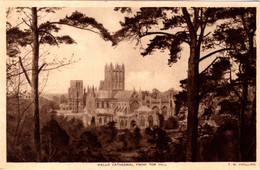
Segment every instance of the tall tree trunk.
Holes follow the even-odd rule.
[[[246,23],[247,22],[243,14],[242,16],[241,14],[242,25],[243,23],[244,30],[248,39],[248,46],[249,44],[248,51],[248,58],[244,59],[243,64],[243,70],[242,74],[241,72],[239,73],[243,76],[242,78],[243,84],[242,91],[241,104],[239,118],[239,161],[247,161],[248,159],[248,154],[247,154],[250,149],[246,141],[248,141],[248,135],[246,131],[248,130],[248,124],[246,128],[245,123],[245,114],[249,104],[248,101],[248,89],[249,85],[248,81],[250,80],[250,72],[249,72],[253,64],[254,66],[255,64],[255,60],[256,54],[254,48],[254,41],[255,31],[254,29],[251,33],[251,28],[248,27]],[[246,11],[243,11],[245,15]]]
[[[197,144],[198,118],[198,112],[199,96],[198,92],[199,88],[198,78],[199,72],[198,68],[200,55],[200,48],[201,40],[197,40],[197,31],[198,27],[197,19],[198,9],[194,9],[194,13],[193,24],[191,21],[190,15],[187,10],[187,8],[182,8],[182,11],[188,27],[190,35],[190,55],[188,63],[187,94],[188,116],[187,129],[186,150],[186,161],[190,162],[191,161],[196,161]],[[203,36],[203,31],[201,31],[201,35],[199,36],[200,38],[202,34]]]
[[[20,103],[20,95],[19,97],[20,89],[20,80],[21,82],[20,78],[20,74],[19,73],[18,80],[17,95],[17,112],[18,114],[17,119],[17,123],[15,133],[14,135],[15,143],[18,144],[18,140],[17,135],[21,120],[21,116]]]
[[[18,132],[21,120],[20,115],[20,100],[18,96],[17,98],[17,111],[18,109],[17,123],[15,132],[14,137],[15,143],[18,144],[18,140],[17,135],[18,137]]]
[[[188,72],[187,89],[187,93],[188,113],[187,131],[186,156],[186,161],[196,161],[197,140],[198,122],[198,87],[199,89],[198,77],[199,73],[198,68],[199,48],[196,45],[196,41],[194,40],[195,42],[192,43],[190,47],[190,56],[188,64]]]
[[[254,96],[252,108],[252,111],[251,116],[249,120],[250,120],[250,124],[251,128],[250,129],[252,132],[252,136],[253,136],[251,140],[249,148],[248,147],[247,157],[249,157],[249,160],[252,161],[256,161],[256,92],[255,90]]]
[[[242,78],[243,84],[242,91],[241,104],[239,118],[239,161],[247,161],[247,155],[248,147],[250,146],[247,146],[247,135],[246,130],[248,129],[245,125],[245,113],[247,109],[249,103],[248,102],[248,86],[249,86],[248,82],[250,77],[249,75],[250,65],[254,64],[254,59],[255,53],[254,55],[253,36],[254,34],[247,33],[248,37],[249,46],[248,53],[248,59],[245,60],[243,64],[243,71],[244,72],[240,73],[243,77]]]
[[[246,148],[245,143],[244,143],[246,139],[245,138],[245,114],[247,103],[248,89],[248,85],[246,81],[247,80],[244,80],[243,87],[242,95],[242,99],[240,111],[239,124],[239,138],[240,142],[239,147],[240,147],[239,160],[241,161],[245,161],[246,158],[245,157]]]
[[[34,126],[35,124],[34,131],[34,145],[36,153],[36,160],[37,162],[41,161],[41,147],[40,138],[39,111],[39,102],[38,83],[38,72],[39,52],[39,46],[38,33],[37,14],[37,9],[38,8],[34,7],[32,9],[32,36],[33,40],[32,49],[33,54],[32,59],[32,79],[31,84],[32,82],[31,94],[33,102],[34,118]]]

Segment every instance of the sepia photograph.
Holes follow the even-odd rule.
[[[154,5],[148,6],[139,4],[117,5],[109,5],[72,7],[50,6],[11,5],[5,8],[5,32],[6,36],[5,69],[5,83],[6,117],[6,163],[17,163],[54,162],[59,163],[96,163],[100,166],[106,166],[106,163],[123,163],[130,166],[134,163],[164,163],[191,162],[252,162],[255,166],[257,153],[256,122],[256,48],[257,8],[255,4],[251,6],[197,6],[168,5],[162,6]]]

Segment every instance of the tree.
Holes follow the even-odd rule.
[[[112,122],[109,122],[105,125],[101,127],[101,132],[100,137],[101,135],[101,141],[105,144],[109,144],[113,142],[115,140],[118,133],[118,130],[115,125],[117,123],[114,121],[110,121]]]
[[[186,89],[183,89],[185,90],[179,92],[179,93],[175,95],[176,100],[174,101],[175,105],[175,114],[177,117],[180,113],[182,107],[186,107],[187,105],[186,101],[187,103],[186,94],[187,96]]]
[[[130,17],[125,17],[125,21],[121,23],[122,29],[115,33],[115,37],[120,41],[127,38],[129,39],[133,38],[138,40],[138,42],[145,37],[152,37],[149,44],[141,54],[144,56],[151,54],[158,49],[164,51],[169,50],[170,57],[168,60],[170,66],[175,63],[180,57],[182,49],[182,44],[185,43],[189,46],[189,53],[187,83],[187,94],[188,116],[188,120],[186,148],[186,161],[196,161],[196,149],[198,125],[198,119],[199,89],[198,76],[199,78],[199,63],[204,60],[213,55],[224,51],[229,50],[229,48],[221,48],[209,52],[206,56],[201,56],[201,49],[211,49],[205,46],[207,38],[211,33],[205,29],[211,26],[219,20],[225,17],[221,15],[222,8],[184,8],[140,8],[140,11]],[[115,8],[115,10],[123,12],[131,12],[131,8]]]
[[[163,128],[165,123],[164,118],[165,117],[161,114],[157,113],[157,114],[159,121],[159,127],[162,128]]]
[[[149,127],[145,129],[145,133],[148,137],[147,142],[150,144],[147,153],[149,155],[151,155],[147,157],[151,159],[148,161],[156,161],[163,162],[172,160],[171,155],[172,154],[170,144],[171,146],[172,141],[170,137],[168,136],[166,131],[157,126],[154,126],[152,129],[150,128]],[[141,159],[146,159],[144,158],[143,158]]]
[[[166,120],[165,125],[165,129],[177,129],[178,127],[178,120],[175,119],[177,118],[171,117],[170,117]]]
[[[159,96],[161,93],[158,89],[154,88],[153,90],[152,88],[151,97],[154,98],[159,98]]]
[[[95,124],[95,119],[94,115],[91,119],[91,126],[94,126]]]
[[[61,29],[59,25],[64,25],[93,32],[99,34],[104,40],[108,40],[112,41],[112,38],[107,30],[99,23],[93,18],[88,17],[81,13],[76,11],[71,16],[63,18],[58,21],[52,22],[48,21],[43,23],[38,23],[39,19],[39,12],[50,13],[55,13],[56,8],[38,8],[34,7],[32,8],[17,8],[17,11],[21,14],[25,14],[26,18],[22,19],[22,23],[29,27],[29,29],[21,29],[17,26],[13,27],[11,26],[7,30],[7,55],[10,57],[14,57],[19,58],[19,62],[21,67],[23,71],[17,74],[24,74],[31,88],[31,97],[33,102],[34,122],[35,125],[34,130],[34,141],[36,156],[36,161],[41,161],[41,152],[40,133],[39,106],[39,75],[41,71],[46,71],[58,68],[65,65],[69,64],[72,62],[65,63],[61,63],[58,65],[49,64],[53,67],[49,68],[46,68],[48,64],[44,61],[41,66],[39,66],[40,58],[40,44],[57,45],[61,43],[70,44],[75,43],[73,39],[69,35],[59,36],[54,36],[51,32],[57,32]],[[32,50],[32,54],[31,63],[27,65],[32,67],[26,70],[23,63],[19,47],[31,47],[31,49],[28,53]],[[31,80],[28,74],[31,70]],[[17,76],[15,75],[6,75],[9,76]],[[28,10],[31,11],[29,15]],[[12,25],[9,22],[8,25]]]
[[[212,98],[219,98],[218,105],[221,106],[220,115],[229,114],[229,116],[234,117],[238,120],[239,124],[238,129],[239,133],[239,161],[251,161],[255,160],[255,119],[255,113],[253,113],[255,109],[254,100],[255,100],[256,68],[256,45],[255,41],[256,21],[256,8],[226,8],[222,12],[228,19],[217,26],[211,38],[207,43],[207,46],[214,47],[221,46],[232,49],[225,54],[225,57],[218,57],[203,71],[199,74],[199,82],[200,104],[208,102],[208,106],[202,116],[209,118],[213,114],[211,106],[212,106]],[[187,80],[182,80],[182,87],[186,88]],[[252,113],[248,111],[252,109]],[[181,100],[178,101],[180,104]]]
[[[62,104],[67,103],[67,97],[65,95],[61,95],[60,98],[60,103]]]
[[[42,129],[42,138],[43,150],[45,151],[46,155],[46,160],[47,162],[54,161],[62,161],[62,159],[63,153],[64,152],[69,148],[69,142],[70,138],[66,131],[60,127],[60,126],[56,120],[55,119],[51,119]],[[63,160],[64,161],[67,159],[68,155],[66,155],[65,160]]]
[[[80,136],[79,140],[75,142],[76,144],[75,148],[76,146],[75,152],[76,150],[75,157],[75,161],[86,162],[103,162],[108,161],[104,158],[102,145],[100,143],[97,136],[91,132],[89,131],[84,131]]]
[[[237,73],[236,71],[237,78],[235,79],[230,78],[230,84],[236,84],[232,89],[238,97],[240,106],[239,121],[240,151],[239,153],[240,161],[248,161],[250,147],[254,142],[256,137],[248,136],[249,132],[255,131],[255,124],[246,125],[246,120],[251,120],[251,122],[255,122],[255,114],[251,112],[251,116],[246,115],[247,110],[249,110],[250,104],[251,102],[252,110],[253,112],[255,105],[254,107],[252,96],[250,103],[249,94],[249,88],[252,87],[255,89],[256,85],[256,42],[255,38],[256,24],[256,8],[231,8],[226,10],[226,15],[231,18],[234,24],[230,24],[230,22],[225,22],[218,26],[214,33],[214,37],[220,45],[224,45],[234,50],[229,51],[228,55],[235,60],[239,68]],[[254,91],[254,98],[256,98],[256,94]],[[251,126],[250,131],[248,128]]]
[[[135,147],[138,148],[139,148],[141,137],[142,139],[142,136],[140,132],[140,128],[138,127],[137,126],[134,130],[133,136],[134,134],[134,139]]]
[[[139,144],[140,138],[142,136],[138,136],[141,134],[139,133],[138,135],[138,131],[136,134],[134,130],[134,133],[128,129],[124,129],[122,132],[124,133],[120,133],[117,137],[117,138],[120,142],[122,147],[122,151],[131,151],[134,147],[137,148]]]

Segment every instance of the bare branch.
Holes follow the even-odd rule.
[[[24,10],[24,9],[21,10],[28,19],[29,17],[29,21],[30,23],[30,19],[33,19],[28,15],[27,14]]]
[[[233,87],[232,89],[236,95],[239,99],[241,102],[243,100],[236,89]]]
[[[216,61],[217,60],[223,57],[217,57],[211,62],[212,63],[208,65],[200,74],[202,74],[208,70]]]
[[[60,68],[64,66],[69,65],[73,63],[76,63],[76,61],[74,62],[70,62],[59,65],[58,66],[46,69],[42,69],[42,71],[48,71]]]
[[[223,48],[225,49],[220,49],[210,53],[200,58],[199,61],[200,62],[209,57],[217,53],[228,50],[231,50],[231,48]]]
[[[23,22],[30,28],[32,28],[30,24],[28,24],[22,17]]]
[[[39,93],[39,97],[41,95],[45,87],[46,87],[49,76],[49,72],[48,70],[47,74],[46,78],[47,77],[43,86],[40,92]]]
[[[207,37],[210,33],[211,35],[211,32],[209,32],[204,36],[203,37],[203,38]]]
[[[39,74],[42,69],[45,65],[48,65],[45,63],[39,68],[38,73]]]
[[[247,26],[246,27],[246,22],[244,16],[245,15],[240,15],[242,22],[242,24],[244,28],[247,35],[250,36],[250,32]]]
[[[237,85],[241,85],[241,82],[232,82],[234,83],[227,84],[220,86],[214,87],[216,88],[211,88],[202,92],[203,93],[200,93],[199,97],[200,101],[206,94],[217,91],[218,90],[226,88],[233,87]]]
[[[46,31],[42,30],[39,30],[39,32],[42,32],[51,36],[53,39],[56,45],[59,46],[57,42],[55,37],[50,33]],[[43,36],[42,35],[42,37],[43,37]],[[41,39],[42,41],[42,38]]]
[[[31,82],[27,73],[24,67],[20,56],[19,58],[19,62],[23,71],[23,73],[24,73],[27,80],[30,86],[31,86]],[[19,75],[20,75],[20,74],[19,73]]]

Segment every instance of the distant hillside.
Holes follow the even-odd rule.
[[[66,98],[68,97],[68,94],[64,93],[65,94],[61,93],[44,93],[46,94],[42,94],[41,97],[43,97],[49,100],[54,101],[60,103],[60,99],[62,95]]]

